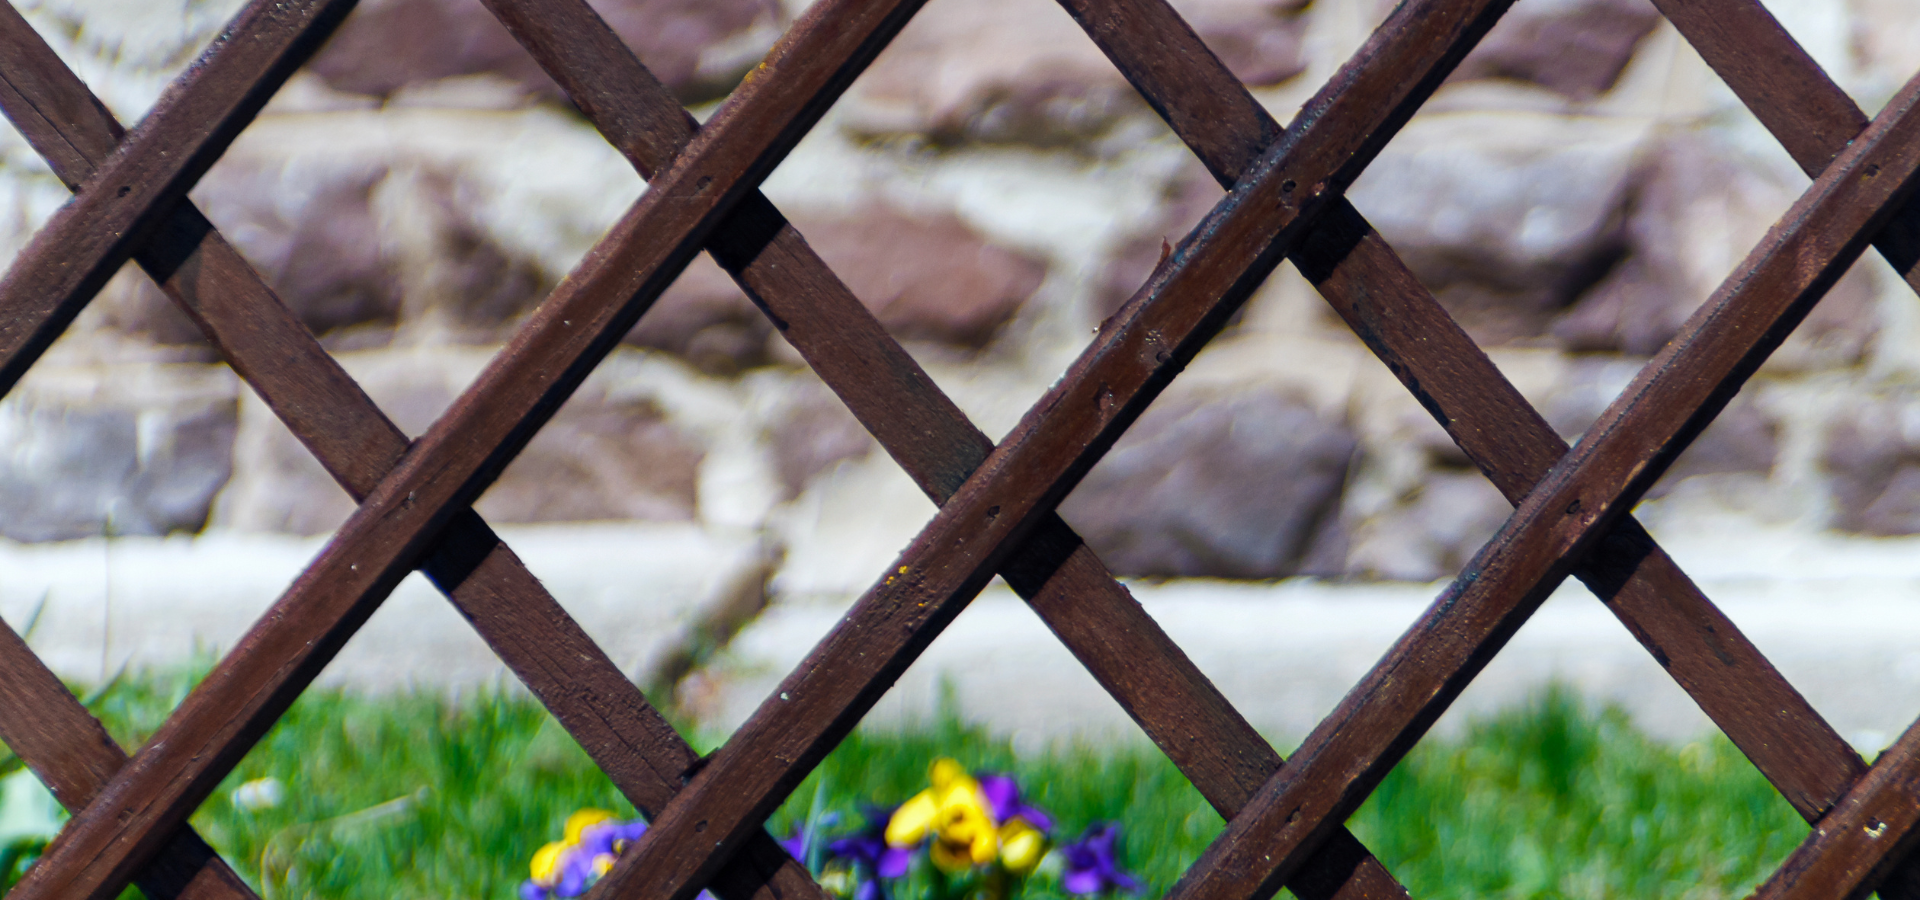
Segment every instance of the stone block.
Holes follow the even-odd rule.
[[[952,214],[919,215],[875,202],[841,214],[795,212],[792,220],[814,250],[896,338],[928,341],[974,349],[984,346],[1037,289],[1047,270],[1044,261],[992,242]],[[726,374],[766,362],[770,324],[725,272],[705,256],[693,263],[629,333],[627,343],[681,354],[704,371]]]
[[[487,73],[515,82],[531,97],[560,98],[559,88],[482,4],[463,0],[372,0],[359,6],[309,65],[337,90],[386,97],[407,87],[438,79]],[[723,96],[771,45],[782,17],[778,5],[770,0],[596,0],[592,5],[663,83],[690,102]]]
[[[66,540],[99,535],[163,535],[177,531],[198,532],[205,524],[214,496],[230,479],[236,419],[234,383],[220,368],[195,366],[153,370],[139,367],[55,376],[62,389],[45,390],[30,382],[0,405],[0,536],[27,542]],[[93,381],[92,388],[70,389]]]
[[[1648,0],[1523,0],[1517,1],[1455,71],[1454,80],[1493,78],[1526,81],[1578,100],[1590,99],[1612,88],[1641,42],[1661,20],[1659,12]]]
[[[1146,112],[1136,93],[1080,27],[1058,5],[1017,0],[984,0],[972,3],[931,2],[882,54],[849,93],[849,128],[870,135],[910,135],[940,144],[979,143],[1073,146],[1102,134],[1122,117]],[[1252,85],[1275,85],[1304,70],[1301,40],[1305,27],[1299,0],[1176,0],[1173,5],[1237,76]]]
[[[613,397],[591,384],[581,389],[506,469],[475,506],[484,516],[501,523],[615,520],[686,521],[697,511],[697,476],[704,449],[645,398]],[[233,487],[222,496],[217,521],[225,527],[243,531],[319,534],[336,529],[355,508],[347,494],[263,404],[249,397],[242,410],[238,459]],[[345,364],[373,400],[410,436],[423,433],[477,374],[486,357],[477,353],[385,353],[348,356]]]
[[[1463,326],[1484,345],[1532,339],[1545,335],[1555,316],[1596,281],[1620,255],[1643,126],[1601,119],[1499,112],[1433,114],[1414,120],[1352,187],[1352,201]]]
[[[1648,143],[1639,164],[1625,222],[1619,260],[1552,325],[1553,336],[1574,351],[1652,355],[1679,333],[1683,324],[1758,243],[1800,193],[1803,176],[1782,174],[1727,145],[1724,139],[1703,131],[1680,131]],[[1826,368],[1851,365],[1861,360],[1878,329],[1872,277],[1858,265],[1830,290],[1768,364],[1771,370]]]
[[[1833,414],[1820,446],[1819,467],[1826,478],[1832,505],[1831,526],[1843,531],[1884,536],[1920,533],[1920,407],[1901,397],[1867,401]]]
[[[1159,398],[1064,501],[1060,512],[1117,575],[1172,577],[1277,578],[1297,573],[1336,514],[1356,439],[1344,423],[1323,418],[1311,405],[1286,393],[1257,387],[1240,390],[1174,390]]]

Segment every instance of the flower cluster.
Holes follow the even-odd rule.
[[[619,822],[611,811],[587,809],[575,813],[566,820],[564,840],[547,843],[535,853],[531,862],[531,879],[522,885],[520,893],[523,900],[546,900],[581,896],[596,881],[610,869],[628,843],[636,840],[647,830],[644,821]]]
[[[1139,881],[1118,867],[1114,849],[1118,836],[1118,827],[1110,822],[1090,826],[1081,838],[1062,847],[1060,851],[1065,860],[1061,886],[1069,893],[1082,895],[1106,893],[1115,890],[1138,892],[1143,887]]]
[[[938,895],[1007,898],[1019,881],[1041,869],[1051,856],[1066,892],[1084,895],[1140,890],[1142,884],[1119,868],[1113,852],[1119,829],[1113,824],[1094,825],[1080,839],[1055,848],[1051,836],[1055,823],[1051,814],[1023,800],[1014,778],[994,773],[969,773],[955,760],[942,758],[930,766],[930,786],[894,809],[869,808],[864,829],[817,847],[818,838],[804,829],[782,844],[800,861],[815,863],[824,886],[853,900],[888,900],[888,884],[906,876],[923,853]],[[809,852],[823,850],[818,860]]]
[[[930,766],[930,786],[895,808],[868,807],[862,829],[829,839],[822,835],[841,820],[832,812],[813,820],[781,844],[833,893],[856,900],[890,900],[890,889],[918,868],[932,884],[932,900],[1005,900],[1027,876],[1058,877],[1061,890],[1073,895],[1102,895],[1118,891],[1139,892],[1143,885],[1119,867],[1115,854],[1119,827],[1111,823],[1094,824],[1078,839],[1056,847],[1051,834],[1056,824],[1051,814],[1023,800],[1013,777],[991,773],[968,773],[956,760],[941,758]],[[521,900],[551,900],[581,896],[614,865],[623,850],[647,831],[644,822],[620,822],[608,811],[587,808],[566,819],[564,839],[544,845],[531,859],[531,878],[520,887]]]
[[[930,770],[931,787],[910,798],[891,815],[884,832],[885,843],[892,848],[913,849],[926,842],[932,864],[946,873],[958,873],[995,862],[1017,876],[1031,873],[1048,848],[1047,834],[1053,823],[1048,813],[1022,802],[1014,779],[1000,775],[970,776],[955,759],[942,758],[934,762]]]

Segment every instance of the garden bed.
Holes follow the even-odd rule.
[[[1418,748],[1360,811],[1349,826],[1418,897],[1691,897],[1745,894],[1806,835],[1806,826],[1723,737],[1676,746],[1649,739],[1616,710],[1594,710],[1557,688]],[[308,692],[192,820],[264,898],[513,898],[528,877],[528,860],[578,809],[603,808],[625,819],[636,814],[543,709],[522,695],[494,691],[373,695],[318,689]],[[776,837],[789,838],[808,822],[826,839],[857,831],[870,807],[898,805],[926,787],[930,762],[951,756],[969,771],[1007,773],[1019,783],[1023,800],[1049,813],[1056,846],[1100,823],[1118,823],[1117,863],[1155,895],[1163,893],[1218,832],[1222,822],[1171,764],[1143,740],[1095,745],[1063,742],[1031,753],[950,715],[917,726],[856,732],[802,785],[769,824]],[[141,674],[90,693],[90,705],[123,743],[138,740],[185,694],[189,676]],[[894,900],[926,898],[940,879],[922,855],[906,877],[888,883]],[[1013,897],[1063,897],[1060,861],[1014,883]],[[0,829],[23,818],[17,799],[0,813]],[[18,761],[0,754],[0,774],[19,767]]]

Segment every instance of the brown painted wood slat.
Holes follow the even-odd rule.
[[[650,813],[668,800],[697,755],[477,516],[458,518],[426,566],[436,584],[457,586],[448,596],[638,808]],[[152,242],[136,251],[135,259],[198,324],[232,364],[357,501],[405,451],[408,439],[373,404],[244,260],[214,231],[189,201],[183,199]],[[112,151],[121,130],[105,109],[9,4],[0,7],[0,106],[68,185],[81,185]],[[825,895],[769,836],[750,849],[744,870],[723,877],[716,886],[724,897]],[[0,737],[7,721],[27,722],[59,702],[75,736],[87,733],[81,722],[96,724],[63,688],[56,695],[0,692]],[[28,762],[87,756],[88,743],[19,745],[9,742]],[[113,761],[94,760],[84,795],[87,799],[126,759],[115,745]],[[60,115],[63,110],[98,112],[96,117]],[[28,93],[3,89],[21,84]],[[84,801],[66,804],[76,813]],[[764,884],[776,868],[775,885]]]
[[[0,635],[0,737],[17,733],[74,806],[96,793],[16,895],[110,897],[140,868],[161,891],[234,891],[238,880],[182,823],[412,565],[422,565],[627,791],[663,808],[653,831],[595,894],[687,898],[712,876],[728,898],[820,892],[759,824],[996,570],[1003,574],[1223,813],[1246,807],[1175,891],[1179,896],[1260,897],[1293,873],[1304,897],[1405,895],[1339,824],[1561,578],[1578,573],[1817,828],[1762,893],[1868,892],[1912,849],[1920,724],[1863,777],[1861,762],[1625,512],[1871,239],[1919,287],[1920,208],[1907,203],[1920,166],[1920,78],[1849,148],[1865,118],[1753,0],[1658,0],[1668,14],[1810,173],[1830,168],[1676,340],[1570,452],[1340,195],[1505,7],[1505,0],[1414,0],[1400,7],[1284,134],[1161,0],[1060,0],[1224,184],[1237,186],[1001,446],[993,449],[756,190],[757,184],[917,8],[920,0],[824,0],[813,7],[706,129],[699,129],[580,0],[487,0],[617,146],[657,182],[410,455],[402,437],[182,195],[351,3],[255,3],[124,143],[112,118],[8,8],[0,20],[0,104],[69,184],[81,189],[0,284],[0,378],[9,387],[125,258],[138,257],[363,505],[340,535],[131,763],[9,628]],[[722,751],[675,796],[692,754],[468,506],[701,246],[709,248],[942,509],[901,560]],[[1051,509],[1286,253],[1520,510],[1461,577],[1285,767]],[[301,360],[274,373],[267,347]]]
[[[126,759],[125,752],[10,627],[0,623],[0,741],[21,758],[69,811],[78,812]],[[36,147],[49,146],[49,160],[64,180],[72,162],[109,153],[119,138],[118,126],[89,92],[61,91],[37,74],[50,68],[65,68],[10,4],[0,3],[0,105],[10,110],[28,107],[34,113],[21,129]],[[145,893],[155,898],[251,898],[257,896],[190,828],[176,835],[138,881]],[[56,135],[68,121],[94,125],[93,133],[106,135],[103,142],[70,142]],[[46,102],[29,107],[23,90]]]
[[[13,629],[0,622],[0,738],[15,755],[23,759],[63,806],[74,813],[85,807],[105,781],[124,764],[127,756],[101,725],[38,658]],[[177,832],[136,882],[153,900],[257,900],[257,896],[191,828]]]
[[[1885,896],[1887,878],[1899,861],[1911,857],[1920,837],[1920,755],[1920,722],[1913,724],[1894,745],[1882,753],[1866,776],[1859,780],[1810,835],[1754,894],[1755,900],[1822,900],[1829,898],[1864,898],[1878,888]],[[1912,877],[1903,871],[1898,876]]]
[[[596,889],[608,897],[645,896],[687,900],[707,875],[709,848],[726,846],[771,811],[985,582],[997,566],[1271,269],[1308,221],[1330,200],[1504,9],[1500,3],[1418,2],[1402,5],[1254,171],[1170,258],[1170,265],[1104,326],[1095,343],[1035,407],[842,622],[719,752],[657,821],[647,839]]]
[[[1294,760],[1229,827],[1169,896],[1183,899],[1266,897],[1327,828],[1350,813],[1599,537],[1647,488],[1724,405],[1909,197],[1920,160],[1920,79],[1910,84],[1796,204],[1761,244],[1561,461],[1447,591],[1307,740]]]
[[[1511,502],[1517,503],[1567,450],[1567,445],[1488,359],[1351,204],[1343,200],[1316,225],[1291,258],[1354,331],[1410,390]],[[1859,757],[1642,530],[1628,519],[1575,575],[1602,587],[1610,609],[1809,821],[1815,820],[1866,767]],[[1060,0],[1226,187],[1255,161],[1259,146],[1280,127],[1163,0]]]
[[[79,897],[108,900],[155,850],[153,835],[176,829],[388,594],[453,515],[470,504],[687,262],[739,199],[764,176],[917,8],[915,3],[878,0],[826,0],[812,7],[683,154],[545,303],[494,362],[374,491],[314,562],[79,817],[16,891],[17,899]]]
[[[292,72],[305,61],[352,6],[354,0],[254,0],[167,91],[91,183],[52,217],[14,261],[0,285],[0,307],[20,314],[0,321],[0,390],[10,388],[131,254],[134,246],[163,218]]]
[[[1816,177],[1868,125],[1868,118],[1756,0],[1657,0],[1656,6],[1784,147],[1808,176]],[[1909,204],[1877,237],[1874,245],[1911,286],[1920,291],[1920,204]]]
[[[711,241],[708,246],[777,324],[782,334],[938,505],[992,450],[992,442],[973,425],[763,197],[755,193]],[[1232,707],[1063,522],[1054,517],[1026,542],[1029,549],[1002,569],[1002,574],[1222,814],[1230,818],[1280,764],[1280,757]],[[491,9],[644,177],[675,156],[696,132],[693,121],[588,6],[581,2],[551,3],[538,10],[514,0],[488,0]],[[1327,865],[1311,863],[1294,890],[1310,898],[1405,896],[1405,890],[1348,834],[1337,852],[1326,853]]]

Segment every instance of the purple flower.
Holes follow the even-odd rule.
[[[983,772],[977,778],[981,792],[987,800],[993,820],[1000,825],[1018,816],[1040,832],[1052,831],[1053,821],[1050,815],[1044,811],[1021,801],[1017,784],[1011,776]]]
[[[552,883],[543,884],[535,880],[524,881],[520,890],[521,900],[549,900],[582,896],[630,843],[639,839],[647,829],[646,822],[638,820],[628,823],[609,820],[585,826],[580,832],[578,843],[566,847],[558,859]]]
[[[567,898],[577,897],[585,893],[597,874],[594,867],[594,856],[577,848],[570,853],[563,864],[559,879],[553,890],[558,897]]]
[[[1084,895],[1104,893],[1115,889],[1133,892],[1141,891],[1142,885],[1139,881],[1119,868],[1113,852],[1119,831],[1116,823],[1102,823],[1090,826],[1080,838],[1059,848],[1066,864],[1061,884],[1068,893]]]
[[[778,840],[778,844],[791,856],[804,864],[807,858],[807,854],[810,837],[802,827],[796,826],[792,835]]]
[[[588,827],[582,831],[580,844],[581,850],[589,859],[603,855],[619,856],[631,842],[639,840],[647,830],[647,825],[642,819],[627,823],[609,821]]]
[[[881,877],[890,878],[902,877],[907,873],[912,857],[912,848],[891,848],[884,839],[886,824],[890,819],[894,810],[882,807],[871,807],[866,810],[867,828],[853,835],[834,841],[827,846],[827,853],[833,858],[847,860]]]
[[[852,900],[888,900],[888,895],[881,878],[901,878],[909,870],[913,849],[890,847],[885,840],[885,829],[894,811],[890,808],[872,806],[865,810],[867,825],[861,832],[832,841],[825,848],[829,859],[844,861],[852,868],[856,886]]]

